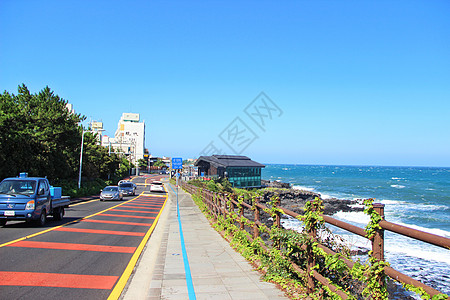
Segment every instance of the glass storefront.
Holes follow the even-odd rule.
[[[261,184],[261,168],[243,167],[228,167],[226,170],[228,179],[230,183],[231,183],[233,187],[259,187]]]

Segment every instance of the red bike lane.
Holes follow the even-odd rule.
[[[0,299],[21,299],[26,298],[41,299],[105,299],[110,298],[117,299],[125,286],[142,251],[155,226],[161,212],[166,202],[167,196],[140,194],[139,196],[94,214],[31,236],[0,245]]]

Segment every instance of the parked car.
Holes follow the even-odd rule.
[[[124,195],[134,195],[136,194],[135,190],[136,192],[137,185],[130,181],[123,181],[119,183],[119,187]]]
[[[150,191],[153,192],[165,192],[162,182],[158,181],[153,181],[150,186]]]
[[[108,186],[101,190],[100,196],[100,200],[102,201],[109,200],[123,200],[123,194],[121,190],[118,186]]]

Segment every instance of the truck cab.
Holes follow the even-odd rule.
[[[35,221],[42,226],[46,223],[47,215],[53,215],[53,219],[62,219],[64,212],[64,207],[68,207],[70,201],[69,197],[61,197],[61,195],[51,195],[55,188],[51,187],[47,179],[40,177],[28,177],[26,173],[22,173],[19,177],[4,179],[0,184],[0,225],[4,226],[8,220],[24,220],[28,222]]]

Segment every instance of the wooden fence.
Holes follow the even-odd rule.
[[[201,195],[202,199],[215,219],[220,215],[225,217],[232,212],[238,213],[241,218],[249,214],[253,214],[253,220],[249,220],[253,227],[250,231],[252,232],[253,239],[257,238],[260,234],[260,227],[265,226],[260,220],[260,216],[261,212],[270,208],[260,203],[260,198],[256,198],[253,204],[256,209],[252,209],[252,205],[244,202],[240,202],[225,194],[217,193],[183,182],[181,187],[191,194],[197,194]],[[384,261],[384,231],[386,230],[440,247],[450,250],[450,239],[410,228],[389,222],[384,219],[384,205],[379,203],[373,203],[374,210],[383,218],[379,223],[381,229],[376,230],[374,237],[370,239],[372,246],[372,255],[378,260]],[[329,288],[343,299],[347,299],[348,295],[331,284],[328,279],[323,276],[313,268],[315,262],[312,253],[309,253],[308,258],[307,269],[303,270],[297,265],[292,263],[293,268],[299,273],[305,275],[307,279],[307,287],[308,291],[313,291],[315,283],[314,279]],[[384,271],[386,275],[399,282],[421,288],[432,297],[442,293],[390,267],[385,267]],[[330,224],[362,237],[367,238],[367,233],[364,229],[344,222],[325,215],[321,215],[325,223]],[[275,203],[276,208],[280,210],[286,215],[296,218],[300,215]],[[328,254],[335,255],[336,253],[322,244],[317,245]],[[277,213],[276,217],[274,221],[277,227],[281,228],[281,213]],[[349,268],[352,268],[355,262],[342,257],[342,259]],[[238,221],[240,229],[244,230],[246,222]],[[316,238],[316,231],[312,230],[309,234]],[[269,250],[268,246],[263,246],[265,250]],[[306,253],[310,250],[305,247]]]

